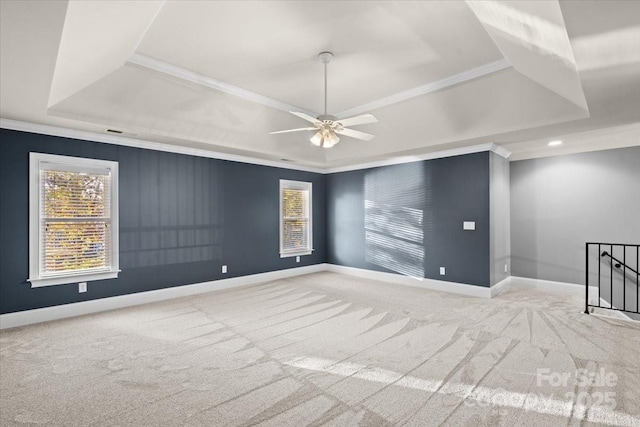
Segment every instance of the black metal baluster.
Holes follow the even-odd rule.
[[[601,244],[598,244],[598,287],[597,302],[597,306],[600,307],[601,283],[601,264],[600,260],[601,248]]]
[[[623,311],[626,311],[626,245],[624,245],[623,248],[623,261],[622,265],[623,281]]]
[[[585,243],[585,267],[586,271],[585,276],[585,314],[589,314],[589,301],[588,297],[589,291],[589,243]]]
[[[610,262],[610,308],[614,308],[613,305],[613,254],[613,244],[611,244],[610,247],[610,253],[611,257]]]

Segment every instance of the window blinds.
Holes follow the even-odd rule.
[[[82,172],[56,167],[40,170],[40,243],[40,270],[42,275],[53,275],[80,271],[109,269],[111,262],[111,224],[110,175],[108,170],[93,169],[88,172]]]
[[[310,246],[309,199],[309,191],[305,189],[289,188],[282,188],[282,252],[287,253],[305,251],[311,250]]]

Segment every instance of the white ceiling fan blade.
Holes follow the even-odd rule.
[[[304,113],[300,112],[295,112],[291,111],[290,113],[296,116],[315,124],[315,123],[319,122],[319,120],[308,115]]]
[[[375,123],[378,122],[377,118],[371,114],[364,114],[348,118],[337,120],[337,122],[341,123],[344,127],[348,127],[356,125],[371,123]]]
[[[376,136],[371,134],[351,129],[343,129],[339,130],[335,130],[335,133],[343,135],[362,140],[369,141],[371,140]]]
[[[278,131],[269,132],[269,134],[277,134],[293,132],[302,131],[317,130],[317,128],[313,127],[309,127],[305,128],[301,128],[293,129]]]

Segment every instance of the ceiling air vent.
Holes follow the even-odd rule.
[[[107,129],[106,132],[116,134],[121,134],[124,132],[119,130],[113,129]]]

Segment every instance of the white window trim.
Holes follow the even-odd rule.
[[[116,278],[119,272],[119,256],[118,190],[118,162],[75,157],[36,153],[31,152],[30,157],[29,182],[29,280],[32,288],[55,285]],[[40,256],[42,243],[40,239],[40,210],[41,197],[40,172],[42,163],[51,163],[68,166],[71,171],[78,170],[109,169],[111,177],[111,219],[111,266],[107,269],[86,270],[79,272],[69,272],[41,277],[40,270]]]
[[[279,250],[281,258],[309,255],[314,251],[313,246],[313,223],[312,219],[313,215],[312,204],[312,182],[295,181],[280,179],[279,200],[279,231],[280,241]],[[296,189],[308,191],[309,197],[309,223],[307,240],[309,243],[309,249],[300,251],[283,251],[283,208],[282,204],[283,200],[283,189]]]

